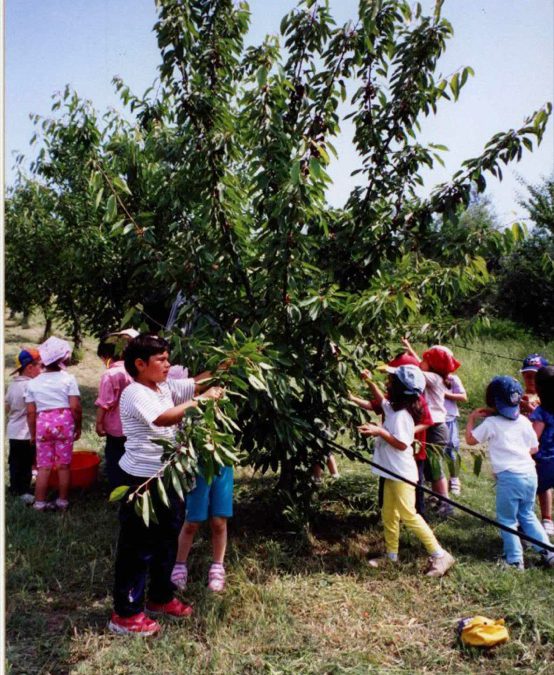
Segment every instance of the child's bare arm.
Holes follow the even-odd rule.
[[[204,371],[193,378],[196,384],[195,389],[195,394],[200,394],[207,390],[210,385],[211,380],[215,378],[218,372],[228,370],[232,366],[235,361],[231,358],[222,361],[216,368],[215,371]]]
[[[179,423],[183,418],[187,409],[198,406],[197,400],[202,400],[213,399],[217,400],[223,396],[224,390],[220,387],[211,387],[202,395],[189,400],[179,405],[165,411],[152,422],[157,426],[172,426]]]
[[[367,423],[358,427],[358,431],[363,435],[367,435],[375,437],[379,436],[385,440],[390,445],[396,449],[402,451],[407,449],[408,445],[400,441],[387,430],[383,427],[371,423]]]
[[[360,407],[369,411],[373,410],[373,405],[371,401],[358,397],[350,393],[349,392],[348,396],[351,401],[355,403]]]
[[[408,339],[409,338],[403,337],[401,341],[406,350],[410,355],[419,360],[420,360],[420,358],[411,345],[411,344]]]
[[[540,440],[542,434],[545,428],[545,423],[540,421],[534,421],[532,422],[533,428],[539,440]],[[535,453],[530,453],[533,454]]]
[[[420,424],[416,425],[414,430],[414,434],[417,434],[422,432],[426,430],[431,426],[433,426],[430,424]]]
[[[106,436],[106,432],[103,423],[106,411],[103,407],[98,406],[96,410],[96,423],[95,423],[97,435],[101,437]]]
[[[366,369],[361,371],[360,375],[362,379],[368,385],[370,389],[372,394],[372,399],[380,407],[384,399],[384,395],[376,383],[372,380],[372,376],[370,371]]]
[[[81,436],[82,418],[82,408],[80,398],[79,396],[69,396],[69,405],[74,421],[74,440],[78,440]]]
[[[530,448],[530,453],[531,455],[535,455],[538,451],[539,450],[538,446],[536,447],[534,447]]]
[[[26,403],[27,421],[31,437],[30,440],[34,444],[36,437],[36,403]]]
[[[467,393],[452,393],[446,390],[445,394],[445,398],[453,401],[466,402],[468,401]]]
[[[468,418],[467,424],[465,432],[465,439],[468,445],[472,446],[480,443],[473,435],[473,431],[475,426],[475,421],[478,419],[490,416],[494,412],[487,408],[480,408],[471,412]]]

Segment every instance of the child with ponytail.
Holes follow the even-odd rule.
[[[386,550],[385,560],[396,562],[398,558],[400,522],[404,522],[424,545],[430,555],[426,575],[433,577],[442,577],[455,562],[454,558],[440,546],[432,530],[415,508],[415,486],[404,482],[402,478],[417,484],[418,474],[413,449],[415,427],[420,422],[422,411],[419,398],[426,386],[422,371],[416,366],[407,365],[396,368],[387,366],[388,377],[386,397],[372,380],[368,380],[373,399],[380,405],[384,415],[383,425],[365,423],[358,428],[361,434],[376,437],[374,460],[376,464],[397,474],[400,478],[394,477],[381,469],[373,468],[374,473],[384,478],[382,517]],[[377,568],[382,561],[375,559],[368,564]]]

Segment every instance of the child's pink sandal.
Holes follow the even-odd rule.
[[[220,592],[224,590],[225,586],[225,569],[222,563],[213,563],[209,569],[208,580],[208,589],[214,592]]]

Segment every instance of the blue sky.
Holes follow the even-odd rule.
[[[28,113],[49,114],[51,95],[69,83],[101,111],[109,106],[121,108],[110,80],[117,74],[139,95],[156,78],[159,56],[152,27],[156,19],[154,0],[5,0],[5,147],[6,181],[11,181],[14,151],[33,154],[27,143],[33,132]],[[471,65],[475,71],[456,104],[443,104],[438,115],[424,121],[421,140],[446,144],[451,151],[445,155],[446,169],[439,168],[425,175],[426,187],[447,180],[463,159],[476,156],[494,133],[520,126],[527,114],[554,98],[554,1],[546,0],[445,0],[443,14],[453,23],[455,34],[438,68],[446,76],[464,65]],[[505,171],[504,182],[489,179],[489,191],[501,221],[506,224],[524,214],[516,200],[525,193],[517,178],[534,183],[554,170],[554,123],[551,119],[542,147]],[[344,122],[341,136],[336,143],[340,159],[330,168],[334,183],[329,192],[329,199],[336,207],[343,204],[355,182],[349,175],[358,162],[351,144],[352,127]],[[249,42],[258,44],[266,33],[278,33],[280,18],[296,4],[295,0],[250,0],[252,19]],[[358,0],[331,0],[332,10],[338,24],[356,16]],[[431,0],[424,0],[423,5],[428,10],[432,5]]]

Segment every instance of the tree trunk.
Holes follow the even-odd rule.
[[[52,334],[52,330],[53,322],[52,317],[46,315],[46,319],[43,334],[40,341],[41,343],[47,340]]]

